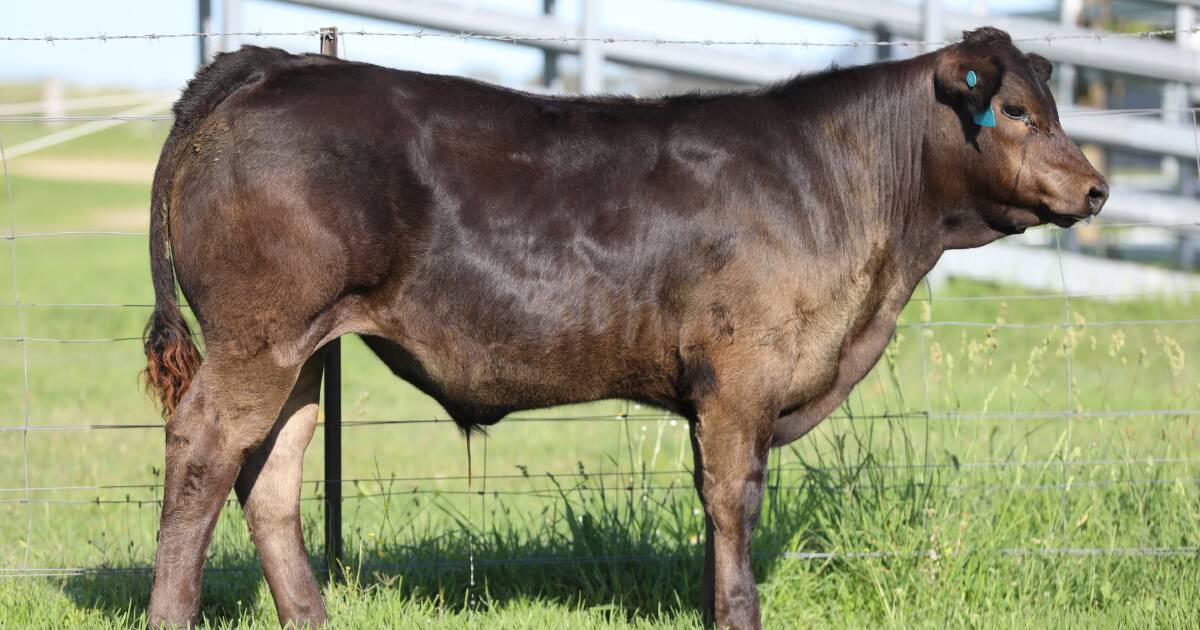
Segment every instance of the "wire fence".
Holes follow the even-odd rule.
[[[1064,531],[1070,531],[1068,503],[1073,493],[1117,491],[1139,487],[1200,487],[1200,457],[1155,454],[1092,458],[1073,455],[1079,425],[1157,419],[1192,427],[1200,413],[1199,396],[1180,395],[1177,405],[1084,408],[1083,400],[1095,394],[1078,392],[1080,374],[1100,366],[1078,362],[1076,351],[1093,330],[1123,331],[1172,327],[1195,328],[1200,322],[1200,310],[1184,316],[1080,320],[1082,304],[1146,300],[1191,303],[1200,288],[1134,291],[1073,291],[1069,285],[1062,243],[1055,237],[1062,291],[1051,293],[996,291],[983,295],[935,295],[930,283],[912,300],[923,312],[900,322],[896,334],[916,333],[919,345],[914,363],[921,386],[908,389],[883,385],[882,366],[827,423],[852,432],[873,424],[890,426],[897,421],[916,421],[913,432],[925,432],[924,452],[905,461],[870,461],[883,470],[921,471],[923,488],[990,495],[1008,492],[1058,492],[1062,494]],[[0,116],[0,157],[5,185],[9,232],[1,238],[10,248],[11,297],[0,302],[0,313],[13,313],[16,333],[0,336],[0,345],[19,349],[20,403],[0,411],[0,436],[19,436],[19,485],[0,488],[0,505],[25,507],[24,534],[18,565],[0,568],[0,577],[54,577],[147,573],[152,566],[31,566],[36,508],[54,506],[121,506],[155,512],[161,505],[161,482],[34,484],[31,438],[45,434],[64,441],[89,432],[152,433],[163,428],[146,403],[143,420],[101,417],[104,410],[89,409],[63,422],[60,414],[40,415],[34,404],[36,385],[31,376],[31,353],[42,345],[115,344],[140,358],[138,329],[117,335],[44,336],[32,334],[30,324],[39,322],[45,311],[97,310],[141,313],[154,305],[136,300],[60,302],[22,299],[22,244],[65,239],[146,238],[146,231],[87,228],[18,230],[20,196],[15,194],[4,141],[6,126],[78,123],[161,125],[172,119],[152,110],[108,115]],[[630,454],[627,469],[613,456],[617,470],[534,472],[519,464],[520,473],[488,472],[487,436],[483,437],[482,474],[466,475],[451,471],[412,475],[380,474],[305,482],[304,502],[321,501],[329,483],[358,489],[342,499],[350,503],[419,496],[468,498],[467,521],[485,528],[489,504],[513,496],[565,502],[563,483],[603,483],[600,492],[633,492],[668,495],[693,491],[687,466],[648,467]],[[942,341],[937,331],[985,332],[976,342],[989,343],[1003,335],[1037,334],[1045,347],[1063,349],[1064,404],[1060,408],[1043,399],[1037,409],[943,408],[936,404],[956,370],[938,368]],[[1065,422],[1059,442],[1032,459],[937,460],[929,454],[930,434],[940,425],[1015,426]],[[660,433],[687,434],[684,420],[626,405],[617,413],[526,414],[504,420],[506,425],[616,424],[618,449],[634,450],[632,435],[654,423]],[[1105,547],[1075,546],[955,550],[952,555],[982,554],[1002,558],[1038,556],[1089,558],[1134,557],[1193,557],[1200,554],[1196,545],[1113,545]],[[666,45],[843,47],[940,45],[948,42],[884,41],[836,42],[634,38],[584,38],[570,36],[551,38],[560,41]],[[538,564],[659,561],[663,556],[566,556],[493,559],[477,557],[473,547],[469,559],[383,563],[380,569],[463,568],[501,564]],[[774,455],[768,485],[775,493],[804,493],[808,478],[847,472],[847,463],[812,462],[797,452],[790,462],[781,454]],[[0,36],[0,42],[99,42],[207,37],[318,37],[319,31],[187,33],[68,36]],[[934,319],[934,308],[992,305],[1007,313],[1008,303],[1032,306],[1062,303],[1052,321]],[[928,557],[946,552],[932,548],[905,551],[861,549],[779,551],[778,558],[797,561],[848,561]],[[538,41],[547,38],[466,33],[363,31],[339,31],[340,36],[459,39],[509,42]],[[361,417],[340,423],[359,431],[389,426],[453,424],[447,417]],[[1059,468],[1062,480],[1003,483],[979,476],[987,471]],[[1192,29],[1094,35],[1053,35],[1016,41],[1052,41],[1056,39],[1161,38],[1197,33]],[[1127,117],[1189,111],[1195,126],[1197,109],[1066,110],[1062,116]],[[1200,227],[1197,221],[1152,223],[1095,223],[1089,228],[1102,232],[1133,227]],[[896,394],[896,399],[864,403],[862,389],[874,386]],[[949,471],[959,476],[940,481],[929,476]],[[29,151],[43,149],[36,138],[25,143]],[[244,570],[219,566],[215,571]],[[537,453],[525,455],[532,465]]]
[[[545,35],[492,34],[461,31],[456,33],[419,29],[411,31],[338,30],[338,36],[399,38],[408,39],[445,39],[510,43],[549,42],[588,42],[605,44],[626,43],[658,45],[705,46],[792,46],[806,48],[910,47],[947,46],[959,40],[921,40],[901,39],[844,41],[752,39],[673,38],[613,36]],[[49,44],[71,42],[113,42],[135,40],[256,38],[277,37],[316,38],[322,33],[319,29],[287,31],[260,31],[156,33],[125,34],[0,36],[0,42],[43,42]],[[1184,29],[1164,29],[1130,32],[1052,33],[1034,37],[1014,37],[1014,43],[1048,43],[1073,40],[1102,41],[1109,39],[1138,39],[1142,40],[1175,38],[1200,32],[1200,26]]]

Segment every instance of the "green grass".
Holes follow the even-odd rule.
[[[794,446],[774,452],[762,523],[755,540],[756,570],[769,627],[1191,627],[1199,614],[1200,565],[1196,556],[1062,556],[1036,550],[1194,547],[1200,543],[1196,414],[1126,415],[1127,410],[1200,409],[1200,325],[1134,323],[1200,317],[1200,302],[1152,298],[1118,302],[1073,298],[1068,315],[1061,300],[962,300],[1024,292],[1020,289],[954,281],[906,309],[893,347],[837,415]],[[687,471],[691,460],[684,422],[619,401],[519,414],[473,443],[475,484],[467,488],[464,442],[435,403],[392,377],[355,338],[344,343],[345,419],[444,421],[345,428],[346,512],[350,581],[325,592],[338,627],[695,627],[702,523]],[[45,339],[130,339],[111,343],[27,343],[31,425],[158,424],[154,409],[137,389],[135,377],[143,362],[137,338],[149,309],[44,305],[151,302],[144,237],[65,237],[0,241],[0,303],[12,304],[12,246],[22,303],[25,335]],[[125,430],[0,431],[0,489],[24,488],[27,452],[30,486],[80,489],[31,492],[34,503],[22,503],[23,492],[0,492],[0,567],[146,568],[154,555],[159,488],[161,477],[163,435],[156,427]],[[136,571],[47,578],[0,577],[0,627],[134,627],[142,625],[150,575]],[[230,505],[218,526],[204,583],[204,622],[211,627],[275,627],[274,611],[236,505]],[[85,183],[13,177],[17,231],[112,228],[110,209],[146,206],[147,184]],[[131,124],[35,156],[154,158],[153,135]],[[0,425],[17,428],[25,423],[24,351],[14,342],[0,341]],[[320,485],[305,486],[304,518],[314,565],[321,569]],[[0,338],[21,334],[16,309],[0,305]],[[883,557],[787,558],[793,552],[883,552]],[[318,479],[323,465],[319,436],[306,457],[306,480]],[[543,423],[535,419],[579,416],[588,420]],[[975,322],[977,327],[940,326],[938,322]],[[1087,416],[1063,417],[1068,405]]]

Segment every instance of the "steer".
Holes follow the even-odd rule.
[[[145,334],[148,380],[167,416],[164,496],[149,619],[152,626],[192,623],[196,619],[203,561],[221,506],[235,487],[283,624],[321,624],[327,615],[302,542],[299,509],[303,453],[315,430],[323,346],[344,334],[358,334],[394,373],[434,398],[467,434],[519,410],[612,398],[630,399],[678,414],[690,422],[695,481],[707,522],[702,611],[720,627],[759,628],[759,604],[751,563],[751,536],[759,515],[768,450],[805,435],[841,403],[879,358],[914,287],[947,249],[976,247],[1046,222],[1065,227],[1099,212],[1108,195],[1106,182],[1064,133],[1048,85],[1051,63],[1017,49],[1004,31],[982,27],[952,46],[914,58],[801,76],[761,89],[652,98],[542,96],[472,81],[249,46],[202,67],[174,107],[175,121],[154,174],[149,248],[156,305]],[[203,361],[177,304],[176,280],[206,340]]]

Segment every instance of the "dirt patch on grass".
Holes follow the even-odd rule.
[[[148,160],[109,158],[65,158],[25,157],[14,159],[10,165],[10,170],[13,174],[29,178],[134,184],[151,184],[156,162]]]

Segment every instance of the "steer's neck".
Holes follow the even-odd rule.
[[[777,88],[777,94],[787,102],[798,141],[793,144],[793,159],[799,167],[792,174],[805,205],[798,220],[836,226],[834,233],[843,232],[847,238],[835,248],[858,242],[887,241],[905,271],[903,281],[914,285],[929,270],[943,251],[941,214],[927,181],[938,174],[924,172],[925,153],[936,140],[929,138],[939,106],[934,97],[934,56],[927,55],[908,60],[849,68],[796,79]]]

